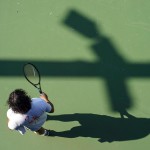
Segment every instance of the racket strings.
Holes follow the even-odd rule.
[[[25,66],[24,71],[25,75],[27,79],[28,80],[32,83],[36,85],[37,84],[38,84],[40,80],[40,76],[38,72],[35,67],[29,64]]]

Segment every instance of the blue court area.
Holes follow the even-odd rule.
[[[94,150],[104,149],[119,150],[129,150],[133,149],[140,150],[142,149],[147,150],[149,146],[150,136],[150,111],[149,107],[150,101],[150,49],[149,51],[150,43],[150,21],[149,17],[150,11],[150,0],[86,0],[68,0],[63,0],[59,1],[53,0],[0,0],[0,81],[1,89],[0,98],[1,102],[0,109],[0,148],[7,150],[22,150],[31,149],[35,150],[48,149],[75,150],[79,149]],[[52,137],[45,137],[39,136],[29,131],[23,136],[16,132],[13,132],[7,129],[7,122],[6,113],[8,108],[6,103],[9,93],[16,88],[23,88],[33,97],[38,97],[39,93],[34,87],[27,82],[23,75],[22,67],[26,62],[31,62],[39,68],[42,78],[41,82],[43,91],[45,91],[55,106],[55,113],[50,115],[44,127],[57,131],[56,136]]]

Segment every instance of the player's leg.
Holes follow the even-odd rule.
[[[53,131],[45,129],[46,128],[41,127],[40,129],[35,132],[36,133],[39,135],[48,136],[54,136],[52,132],[53,132]]]
[[[36,131],[37,134],[42,135],[45,133],[45,130],[42,126],[40,129]]]

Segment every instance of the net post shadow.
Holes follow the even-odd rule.
[[[94,44],[91,46],[92,50],[99,59],[96,64],[96,68],[97,68],[96,72],[98,77],[100,77],[104,78],[109,92],[111,107],[113,111],[117,111],[119,112],[121,117],[124,118],[124,116],[131,117],[135,117],[129,113],[128,114],[127,109],[131,108],[132,104],[132,101],[129,95],[129,93],[126,84],[126,77],[127,67],[128,65],[126,61],[117,53],[117,49],[115,47],[112,43],[111,40],[104,36],[102,34],[98,29],[96,25],[93,21],[82,15],[78,12],[74,10],[71,10],[68,15],[64,21],[64,24],[71,28],[72,28],[80,34],[87,38],[88,38],[92,39]]]

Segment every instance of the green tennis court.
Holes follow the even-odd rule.
[[[144,0],[58,0],[0,0],[0,81],[1,89],[0,98],[1,102],[0,109],[0,148],[7,150],[24,150],[28,149],[39,150],[43,149],[64,150],[75,150],[79,149],[94,150],[104,149],[119,150],[129,150],[134,149],[139,150],[143,149],[147,150],[149,146],[150,136],[150,111],[149,107],[150,103],[150,41],[149,43],[150,35],[150,0]],[[46,137],[38,136],[29,131],[23,136],[16,132],[13,132],[7,129],[7,122],[6,113],[8,108],[6,103],[9,93],[16,88],[24,88],[33,97],[39,96],[38,91],[25,80],[22,68],[26,62],[31,62],[39,68],[42,78],[41,82],[43,91],[45,91],[55,106],[55,113],[50,116],[44,126],[57,132],[56,136],[52,137]]]

